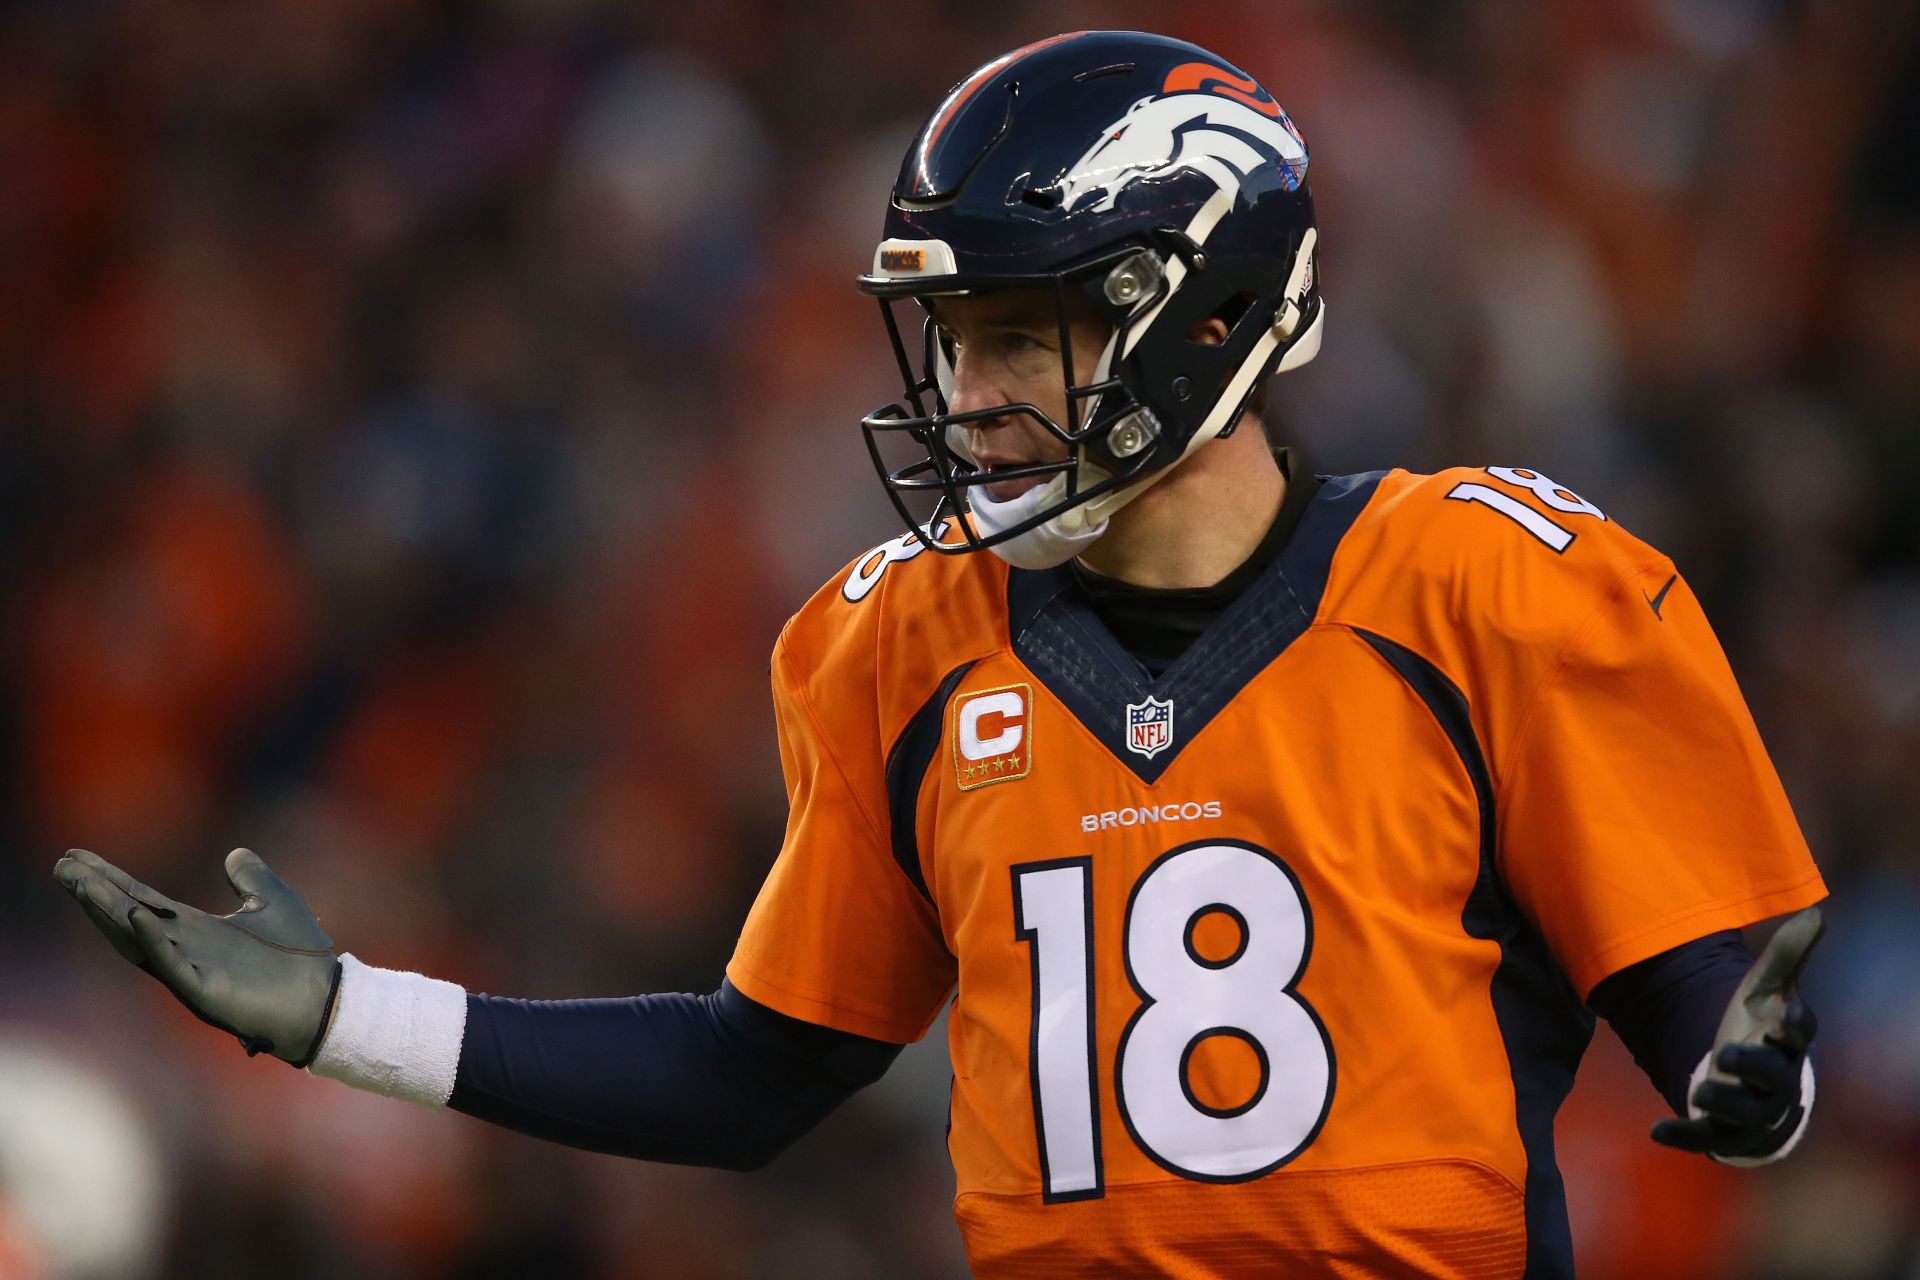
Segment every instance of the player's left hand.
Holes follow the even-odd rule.
[[[1731,1000],[1706,1061],[1704,1074],[1690,1093],[1689,1117],[1662,1119],[1652,1127],[1651,1138],[1665,1145],[1739,1164],[1762,1161],[1780,1152],[1800,1129],[1804,1118],[1803,1082],[1808,1048],[1818,1027],[1814,1015],[1798,996],[1798,978],[1824,927],[1818,908],[1809,908],[1790,918],[1775,934]]]

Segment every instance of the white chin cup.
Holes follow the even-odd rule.
[[[1053,568],[1074,558],[1104,534],[1109,523],[1105,517],[1090,523],[1086,505],[1070,509],[1021,534],[992,546],[990,550],[1017,568],[1036,570]],[[1064,477],[1055,477],[1045,484],[1037,485],[1005,501],[996,500],[977,485],[968,495],[968,504],[978,533],[985,539],[1029,520],[1051,503],[1060,499],[1065,489]]]

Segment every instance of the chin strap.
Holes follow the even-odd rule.
[[[1074,558],[1107,532],[1107,517],[1091,518],[1088,504],[1083,504],[990,548],[994,553],[1017,568],[1036,570],[1053,568]],[[979,489],[968,495],[968,505],[979,533],[988,538],[1033,517],[1063,493],[1066,479],[1058,476],[1011,499],[998,502]]]

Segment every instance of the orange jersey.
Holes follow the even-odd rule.
[[[1809,905],[1826,892],[1717,642],[1671,562],[1536,472],[1495,469],[1337,477],[1320,487],[1283,552],[1169,669],[1150,680],[1087,607],[1069,570],[1014,571],[995,557],[923,554],[905,538],[862,556],[791,620],[775,652],[773,682],[792,811],[785,843],[746,925],[728,974],[747,996],[791,1016],[889,1042],[919,1038],[949,998],[956,1212],[976,1274],[991,1277],[1110,1275],[1552,1276],[1571,1273],[1571,1249],[1551,1126],[1593,1028],[1582,999],[1607,975],[1692,939]]]

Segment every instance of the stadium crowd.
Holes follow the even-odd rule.
[[[1218,48],[1271,85],[1310,142],[1330,320],[1322,356],[1274,388],[1280,429],[1322,472],[1496,462],[1542,469],[1674,557],[1709,608],[1834,894],[1809,996],[1822,1017],[1820,1102],[1809,1141],[1782,1167],[1745,1175],[1653,1146],[1645,1130],[1663,1104],[1603,1029],[1559,1130],[1583,1276],[1849,1280],[1920,1275],[1920,323],[1920,7],[1907,0],[1757,4],[1717,0],[1209,0],[1208,4],[712,0],[698,5],[370,0],[242,5],[26,0],[0,8],[0,1160],[0,1275],[27,1277],[936,1277],[962,1274],[942,1135],[947,1069],[939,1033],[769,1171],[750,1176],[640,1165],[555,1148],[246,1059],[102,948],[47,876],[61,849],[88,846],[202,907],[224,902],[220,855],[245,843],[299,887],[346,950],[506,995],[565,996],[713,987],[785,815],[767,688],[767,655],[783,618],[854,553],[896,532],[855,423],[896,387],[878,316],[853,291],[909,134],[949,85],[997,51],[1059,29],[1138,25]]]

